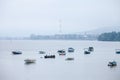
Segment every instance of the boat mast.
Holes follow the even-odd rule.
[[[59,23],[59,33],[62,33],[62,20],[60,18]]]

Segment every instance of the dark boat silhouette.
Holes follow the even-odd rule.
[[[120,49],[116,49],[116,54],[120,54]]]
[[[22,52],[20,51],[12,51],[13,54],[22,54]]]
[[[108,65],[108,66],[113,67],[113,66],[117,66],[117,62],[115,61],[111,61],[113,62],[109,62]]]
[[[90,54],[90,51],[84,51],[84,54]]]
[[[88,50],[89,51],[94,51],[94,48],[93,47],[89,47]]]
[[[45,55],[44,58],[55,58],[55,55]]]

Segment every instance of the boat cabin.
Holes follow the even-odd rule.
[[[74,52],[74,48],[70,47],[69,49],[68,47],[68,52]]]
[[[116,54],[120,54],[120,49],[116,49]]]
[[[89,47],[88,50],[90,51],[94,51],[94,48],[93,47]]]

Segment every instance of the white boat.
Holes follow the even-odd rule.
[[[25,59],[25,61],[24,59],[25,63],[35,63],[36,60],[34,59]]]

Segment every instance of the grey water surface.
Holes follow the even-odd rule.
[[[120,54],[116,54],[115,51],[115,49],[120,49],[120,42],[110,42],[90,41],[85,41],[59,40],[0,40],[0,80],[120,80]],[[72,47],[76,50],[75,51],[74,53],[70,53],[66,52],[68,54],[65,56],[59,56],[57,52],[57,50],[61,49],[65,49],[67,52],[67,48]],[[88,46],[92,46],[94,47],[94,51],[87,55],[84,54],[84,48],[90,47]],[[27,58],[29,58],[36,59],[36,63],[32,64],[25,64],[24,60]],[[107,62],[115,60],[117,62],[117,66],[111,68],[106,65],[109,63]],[[56,55],[56,58],[54,59],[44,59],[44,55],[46,55],[47,54]],[[22,54],[20,55],[13,55],[11,51],[18,50],[22,51]],[[68,61],[64,60],[68,57],[74,57],[74,60],[72,61]],[[40,49],[41,50],[46,52],[46,54],[39,54]]]

